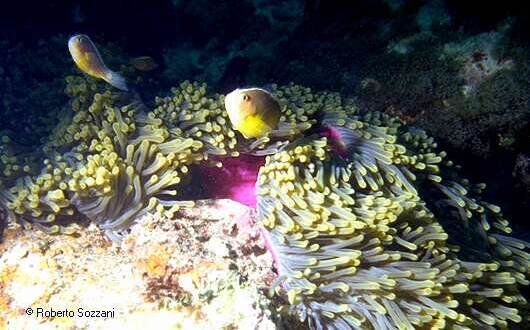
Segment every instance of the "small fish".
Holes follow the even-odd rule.
[[[128,89],[124,78],[119,74],[110,70],[104,63],[99,52],[94,44],[87,35],[78,34],[71,37],[68,42],[68,47],[71,55],[74,61],[80,70],[93,77],[104,80],[113,86],[124,91],[128,91]]]
[[[250,88],[246,89],[237,89],[225,96],[225,106],[230,120],[234,128],[242,133],[245,138],[255,138],[264,136],[277,127],[280,119],[281,109],[277,100],[272,96],[270,92],[260,88]]]
[[[136,69],[140,71],[146,72],[151,71],[157,68],[159,66],[158,65],[152,57],[148,56],[139,56],[141,57],[137,57],[130,60],[130,64]]]

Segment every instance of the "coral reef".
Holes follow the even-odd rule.
[[[485,33],[471,37],[460,43],[449,43],[444,46],[444,56],[452,56],[462,63],[461,75],[465,82],[462,92],[467,96],[475,92],[483,81],[501,70],[508,70],[513,68],[514,64],[511,59],[501,58],[502,54],[497,54],[503,41],[504,35],[499,32]]]
[[[529,114],[528,109],[528,48],[519,46],[508,37],[512,24],[509,20],[495,31],[469,36],[460,32],[450,35],[443,31],[423,31],[391,41],[388,45],[386,54],[379,54],[368,61],[358,88],[359,100],[364,107],[397,115],[408,123],[417,125],[439,140],[457,150],[469,152],[476,156],[484,158],[493,156],[497,152],[503,152],[509,149],[511,142],[526,128]]]
[[[274,61],[274,54],[286,41],[303,19],[304,5],[302,1],[295,0],[283,1],[270,1],[255,0],[251,1],[226,1],[216,6],[208,16],[204,18],[203,7],[212,7],[205,1],[180,1],[175,4],[175,9],[178,14],[177,22],[184,22],[201,20],[202,24],[191,29],[183,24],[179,25],[180,39],[174,46],[165,48],[163,57],[165,64],[164,76],[169,81],[179,81],[189,79],[206,82],[209,86],[228,91],[237,87],[249,81],[263,81],[264,73],[270,68],[270,64]],[[246,14],[233,16],[234,12]]]
[[[271,257],[264,250],[256,228],[245,231],[239,230],[234,223],[235,218],[248,214],[249,210],[237,203],[226,200],[197,201],[196,208],[180,213],[175,220],[149,214],[140,219],[131,229],[131,233],[122,242],[110,243],[96,226],[81,229],[77,237],[48,235],[41,231],[14,229],[7,230],[5,240],[0,245],[0,328],[5,329],[65,329],[144,328],[156,323],[159,329],[277,329],[269,307],[270,302],[265,293],[273,278]],[[24,311],[28,307],[59,311],[72,310],[77,317],[44,318],[26,315]],[[107,310],[115,312],[113,316],[104,318],[86,318],[77,316],[78,308],[85,310]],[[230,213],[218,211],[222,209],[231,209]],[[233,309],[237,302],[238,310]]]
[[[524,321],[528,305],[519,288],[528,284],[530,244],[509,236],[512,231],[498,206],[483,201],[480,196],[485,185],[472,183],[459,173],[459,169],[424,131],[406,125],[398,118],[375,112],[361,112],[354,101],[333,93],[318,93],[297,85],[271,86],[271,91],[281,104],[282,112],[279,126],[266,137],[247,140],[231,129],[223,105],[223,96],[207,94],[206,85],[184,82],[168,96],[156,99],[152,111],[140,102],[106,90],[90,80],[70,76],[66,90],[71,98],[72,115],[59,124],[42,148],[42,153],[24,165],[24,154],[4,157],[0,204],[10,221],[71,234],[76,228],[69,219],[86,218],[100,227],[112,238],[138,234],[131,226],[143,215],[152,213],[171,219],[184,207],[193,205],[183,193],[190,173],[215,173],[200,171],[208,167],[259,171],[255,188],[257,216],[265,243],[275,262],[279,277],[273,286],[279,295],[286,298],[284,311],[294,314],[314,328],[372,327],[376,329],[451,326],[457,328],[504,328]],[[157,240],[141,254],[149,256],[139,261],[139,267],[148,277],[160,279],[151,282],[152,295],[163,294],[167,288],[180,288],[190,293],[196,275],[181,267],[188,279],[164,275],[173,257],[164,244]],[[187,301],[203,295],[167,293],[168,298]],[[214,274],[218,266],[206,263],[201,266]],[[13,148],[8,138],[3,138],[2,149]],[[226,178],[224,185],[233,185]]]
[[[501,63],[490,54],[479,49],[465,60],[461,73],[467,82],[462,86],[464,92],[463,96],[446,100],[444,107],[438,113],[430,111],[418,119],[418,124],[457,148],[471,151],[473,154],[485,157],[510,149],[512,142],[527,128],[530,115],[528,105],[530,100],[527,91],[530,82],[528,78],[529,67],[527,63],[529,58],[528,51],[519,49],[511,53],[513,58]],[[512,69],[515,65],[517,71]],[[476,60],[471,58],[476,55]],[[486,63],[494,63],[490,66]]]
[[[405,55],[392,51],[379,57],[375,57],[370,61],[370,65],[380,65],[376,63],[384,62],[387,69],[383,71],[368,70],[366,79],[372,79],[379,83],[379,89],[375,90],[361,84],[359,92],[360,101],[367,108],[378,111],[385,111],[392,114],[399,115],[408,122],[412,123],[421,118],[423,114],[429,114],[440,115],[446,101],[458,96],[461,92],[461,84],[462,80],[459,76],[460,68],[457,61],[450,58],[446,59],[440,59],[438,54],[428,46],[432,41],[432,35],[426,40],[416,40],[411,43],[422,45],[421,47],[416,46]],[[403,46],[391,45],[395,48]]]

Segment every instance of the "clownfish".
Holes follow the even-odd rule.
[[[257,88],[248,88],[246,89],[237,89],[225,96],[225,108],[234,129],[240,132],[246,139],[260,137],[264,136],[277,127],[281,116],[281,106],[271,93],[263,89]]]
[[[104,80],[113,86],[124,91],[128,91],[127,85],[125,79],[119,74],[109,69],[104,63],[98,50],[95,45],[87,35],[79,34],[71,37],[68,42],[68,47],[71,55],[78,68],[92,77]]]

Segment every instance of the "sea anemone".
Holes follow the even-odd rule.
[[[424,131],[404,125],[399,119],[376,112],[362,113],[352,101],[334,93],[317,93],[297,85],[273,86],[271,91],[281,104],[282,112],[279,126],[265,137],[247,140],[231,128],[221,95],[208,95],[204,84],[184,82],[166,97],[156,98],[154,109],[150,110],[142,103],[114,94],[83,78],[70,77],[66,91],[71,98],[71,116],[65,117],[43,147],[41,154],[33,152],[33,160],[15,153],[2,158],[3,177],[0,189],[0,206],[11,220],[57,232],[71,232],[76,229],[67,220],[81,215],[96,223],[112,238],[122,237],[138,216],[147,212],[158,212],[170,217],[180,208],[193,205],[183,192],[192,172],[202,177],[204,192],[215,198],[228,197],[256,207],[258,221],[268,248],[275,260],[278,276],[274,290],[285,299],[286,310],[317,329],[447,327],[460,328],[504,328],[523,321],[528,305],[518,289],[529,282],[530,244],[509,236],[511,230],[499,207],[481,200],[480,195],[485,185],[470,183]],[[8,148],[6,137],[1,148]]]
[[[484,328],[503,328],[522,321],[528,306],[519,289],[519,285],[528,285],[530,243],[507,236],[511,231],[498,206],[480,200],[479,195],[484,185],[474,185],[459,176],[458,169],[423,131],[405,126],[394,118],[376,113],[362,114],[347,100],[329,98],[334,104],[322,116],[320,129],[314,134],[295,140],[267,159],[260,171],[256,188],[258,218],[266,229],[265,236],[277,263],[279,277],[277,291],[287,296],[291,312],[308,321],[311,327],[335,329],[364,328],[384,329],[425,327]]]

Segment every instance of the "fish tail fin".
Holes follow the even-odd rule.
[[[128,89],[125,78],[121,75],[115,72],[111,71],[110,71],[106,74],[105,79],[108,83],[117,88],[124,91],[128,91]]]

